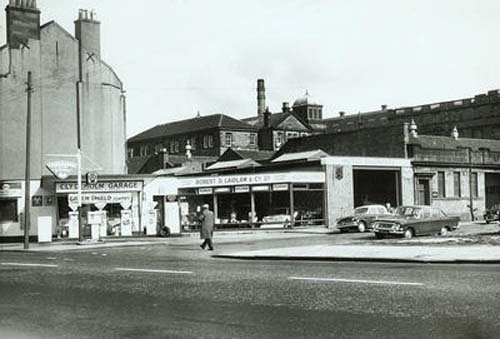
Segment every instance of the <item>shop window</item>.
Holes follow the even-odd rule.
[[[18,222],[18,208],[17,199],[0,199],[0,223],[7,223]]]
[[[134,156],[134,148],[128,148],[128,156],[129,158],[133,158]]]
[[[445,184],[445,173],[443,172],[439,172],[437,173],[438,189],[438,196],[439,198],[443,198],[446,197]]]
[[[479,196],[478,191],[478,173],[471,173],[471,190],[473,198],[477,198]]]
[[[162,143],[158,143],[160,144],[156,144],[154,148],[155,152],[156,153],[157,153],[161,152],[164,147]]]
[[[174,143],[174,151],[175,153],[179,153],[180,149],[180,143],[177,139]]]
[[[457,197],[461,197],[461,183],[460,172],[455,172],[453,173],[454,179],[454,196]]]
[[[140,147],[140,155],[141,157],[149,155],[148,154],[148,145],[143,145],[141,146]]]
[[[250,134],[250,139],[249,143],[251,146],[255,146],[256,144],[256,134]]]
[[[196,150],[197,146],[197,138],[195,137],[191,137],[190,142],[190,144],[192,148],[192,150]]]
[[[231,133],[225,133],[225,145],[229,147],[232,145],[233,141],[233,134]]]

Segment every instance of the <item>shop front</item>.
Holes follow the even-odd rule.
[[[323,225],[324,189],[325,175],[320,171],[293,172],[282,173],[266,173],[199,177],[179,179],[179,198],[181,209],[181,223],[184,230],[191,230],[196,229],[198,224],[197,215],[200,211],[202,205],[208,204],[216,216],[216,229],[243,228],[288,227],[307,225]]]
[[[82,202],[81,213],[78,212],[78,186],[76,181],[56,181],[55,186],[57,218],[57,237],[79,238],[79,225],[83,224],[83,237],[97,239],[112,236],[130,236],[143,233],[140,222],[142,193],[145,181],[138,179],[116,178],[105,178],[94,184],[82,183],[81,204]]]

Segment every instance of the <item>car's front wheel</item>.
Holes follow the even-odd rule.
[[[407,229],[404,233],[404,237],[405,239],[409,239],[413,238],[413,230],[411,229]]]
[[[363,221],[359,221],[358,224],[358,228],[359,232],[363,233],[364,232],[366,231],[366,223]]]

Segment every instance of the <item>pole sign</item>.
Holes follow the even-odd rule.
[[[76,173],[77,169],[77,164],[73,162],[69,161],[65,161],[63,160],[61,161],[56,161],[50,162],[46,164],[46,168],[57,178],[61,180],[67,179],[71,174]]]

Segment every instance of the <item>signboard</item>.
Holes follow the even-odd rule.
[[[54,161],[46,164],[46,168],[57,178],[61,180],[64,180],[68,178],[71,174],[76,173],[77,169],[77,164],[71,161]]]
[[[132,236],[132,214],[131,210],[122,210],[121,213],[121,235],[124,236]]]
[[[252,191],[256,192],[259,191],[269,191],[269,189],[270,189],[268,185],[264,185],[266,186],[256,186],[252,187]]]
[[[288,191],[289,187],[289,185],[287,184],[274,184],[273,187],[273,191]]]
[[[100,181],[99,183],[93,184],[82,183],[82,192],[100,192],[104,193],[113,192],[138,192],[143,190],[143,181]],[[77,182],[61,182],[56,184],[56,194],[71,193],[75,193],[78,191],[78,187]]]
[[[237,193],[246,193],[250,192],[250,186],[237,186],[234,188],[234,192]]]
[[[120,204],[124,206],[130,207],[132,200],[132,193],[107,193],[103,194],[97,193],[82,193],[82,204],[94,204],[97,208],[102,207],[102,204],[106,205],[109,204]],[[69,194],[68,199],[69,205],[73,205],[78,204],[78,194]]]
[[[69,234],[68,237],[71,239],[77,239],[79,236],[79,216],[78,212],[69,212],[68,230]]]
[[[52,242],[52,217],[48,216],[39,216],[37,220],[38,233],[38,241],[39,243]]]
[[[218,187],[220,188],[216,188],[215,191],[217,193],[229,193],[231,192],[231,188],[227,187]]]
[[[0,197],[20,197],[23,195],[21,183],[1,182],[0,183]]]
[[[36,195],[32,197],[32,206],[35,207],[42,207],[43,205],[43,196]]]
[[[179,188],[215,187],[222,186],[232,186],[255,185],[281,183],[325,183],[325,177],[324,172],[318,171],[312,171],[310,172],[299,172],[277,173],[238,175],[222,176],[213,176],[179,179]]]
[[[198,190],[198,194],[201,195],[206,195],[211,194],[213,193],[213,189],[211,188],[201,188]]]

